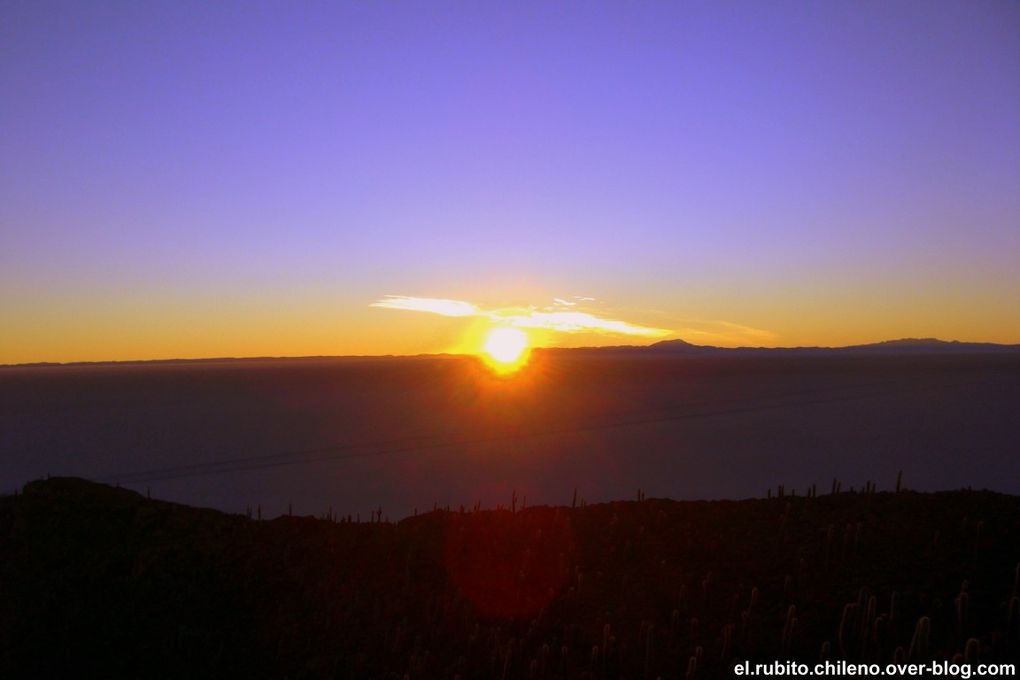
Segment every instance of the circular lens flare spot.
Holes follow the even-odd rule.
[[[446,569],[451,581],[484,618],[529,621],[545,610],[570,580],[574,563],[574,538],[569,518],[557,509],[537,508],[513,513],[506,511],[491,511],[465,514],[447,513],[444,558]]]

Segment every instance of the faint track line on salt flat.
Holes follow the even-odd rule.
[[[761,395],[747,399],[721,400],[630,411],[619,413],[610,421],[601,418],[594,422],[559,427],[509,431],[487,436],[469,436],[456,433],[443,433],[432,435],[416,435],[372,442],[354,442],[255,456],[246,456],[201,463],[152,469],[132,473],[114,474],[98,478],[103,483],[134,484],[258,470],[286,466],[350,460],[489,444],[562,435],[611,430],[721,416],[738,415],[781,408],[858,401],[863,399],[887,397],[903,392],[923,392],[956,387],[977,381],[962,381],[921,386],[891,381],[853,386],[851,393],[811,399],[786,399],[833,391],[828,388],[794,391],[771,395]],[[675,411],[679,408],[686,408],[763,399],[777,399],[781,401],[734,406],[715,410],[697,410],[652,417],[621,419],[625,416],[641,416]],[[892,386],[900,389],[873,391],[858,391],[862,389]]]

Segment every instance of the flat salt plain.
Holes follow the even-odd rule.
[[[1020,494],[1020,352],[851,356],[667,356],[649,352],[536,352],[528,368],[510,378],[497,378],[471,357],[313,358],[18,367],[0,368],[0,490],[7,492],[45,475],[75,476],[122,485],[159,498],[234,512],[314,514],[368,515],[377,508],[393,520],[438,506],[510,505],[515,491],[520,504],[571,504],[574,494],[589,502],[634,498],[639,488],[648,498],[733,499],[761,496],[779,484],[802,495],[812,483],[825,493],[837,477],[845,490],[875,480],[880,490],[891,488],[902,469],[905,486],[915,490],[984,489]]]

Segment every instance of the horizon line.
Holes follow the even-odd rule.
[[[0,363],[0,369],[145,364],[202,363],[291,360],[336,359],[381,359],[447,357],[472,357],[477,355],[464,352],[424,352],[413,354],[357,354],[273,355],[123,359],[60,361],[37,361],[14,363]],[[644,345],[632,344],[564,347],[553,346],[535,347],[531,351],[595,351],[602,350],[649,349],[659,345],[681,344],[694,348],[730,351],[759,351],[836,350],[875,347],[897,343],[936,343],[940,345],[974,345],[987,347],[1020,349],[1020,343],[1004,343],[985,341],[944,340],[934,337],[903,337],[846,345],[749,346],[745,345],[730,347],[694,344],[681,338],[667,339]]]

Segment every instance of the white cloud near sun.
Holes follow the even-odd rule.
[[[490,318],[504,321],[515,327],[535,329],[542,329],[566,333],[594,332],[655,338],[660,338],[672,334],[671,330],[638,325],[614,319],[604,319],[589,313],[572,311],[543,311],[531,310],[524,314],[501,315],[495,312]]]
[[[431,313],[451,317],[484,317],[495,323],[518,328],[538,329],[562,333],[598,333],[653,338],[661,338],[673,334],[672,330],[639,325],[616,319],[603,318],[595,314],[576,310],[578,302],[593,301],[593,298],[576,297],[572,301],[556,298],[553,306],[540,309],[533,307],[522,308],[484,309],[470,302],[439,298],[429,298],[393,295],[387,295],[369,305],[380,308]]]
[[[374,307],[410,311],[426,312],[451,317],[466,317],[483,315],[478,307],[469,302],[438,298],[426,298],[392,295],[387,295],[369,306]]]

